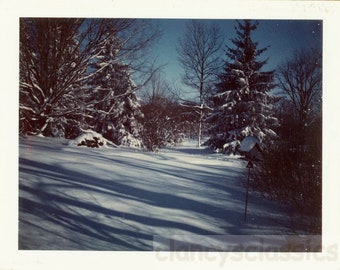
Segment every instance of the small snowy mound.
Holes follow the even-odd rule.
[[[71,145],[84,146],[90,147],[93,148],[98,148],[103,146],[106,145],[107,141],[102,135],[98,133],[91,130],[86,130],[79,136],[75,139],[71,141],[70,142]]]

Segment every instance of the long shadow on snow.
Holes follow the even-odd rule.
[[[122,213],[118,210],[110,209],[102,207],[87,201],[80,201],[76,198],[72,199],[46,191],[51,185],[47,183],[45,188],[31,188],[25,185],[24,180],[21,180],[20,187],[19,200],[20,211],[25,211],[39,216],[44,219],[47,219],[57,224],[66,226],[70,229],[93,237],[97,239],[111,243],[118,244],[127,249],[137,250],[144,249],[152,249],[152,246],[144,247],[136,246],[126,242],[120,241],[120,238],[112,237],[111,233],[151,241],[153,236],[146,233],[141,233],[129,230],[123,230],[114,228],[105,224],[100,223],[82,215],[81,212],[71,213],[70,211],[66,211],[64,206],[73,206],[114,217],[121,217]],[[90,179],[88,175],[66,169],[41,163],[20,158],[19,164],[24,165],[20,167],[20,173],[27,173],[36,174],[38,171],[42,176],[61,182],[65,182],[85,191],[98,191],[97,186],[109,193],[113,191],[122,194],[127,194],[147,201],[151,204],[163,207],[194,211],[205,214],[211,217],[221,217],[215,215],[217,209],[220,213],[221,209],[193,200],[179,197],[173,194],[159,193],[129,186],[124,184],[101,179]],[[214,232],[205,230],[198,227],[179,222],[143,216],[136,213],[126,213],[125,218],[147,225],[176,228],[197,234],[217,234]],[[22,191],[30,193],[39,199],[40,203],[24,197]],[[51,213],[54,213],[55,217],[51,218]],[[34,169],[25,168],[28,166]]]
[[[197,207],[208,207],[213,208],[211,206],[185,198],[180,198],[172,195],[161,193],[156,193],[125,185],[120,183],[115,182],[111,183],[111,187],[117,192],[120,192],[134,196],[138,196],[138,194],[144,193],[149,200],[150,204],[154,204],[162,207],[173,208],[184,209],[191,210],[195,208],[190,208],[193,202],[197,203]],[[45,191],[41,184],[39,188],[31,188],[20,183],[20,190],[28,192],[43,200],[48,200],[48,203],[53,202],[58,202],[70,206],[76,206],[76,207],[111,216],[122,217],[122,212],[117,210],[104,208],[95,204],[90,203],[68,198],[65,196],[56,195]],[[148,225],[177,228],[199,234],[214,234],[214,233],[197,227],[177,222],[155,218],[142,216],[131,213],[124,213],[124,218],[129,219]],[[107,180],[96,179],[96,185],[102,187],[107,186],[100,182],[107,182]],[[73,178],[68,176],[68,181],[80,181]],[[82,190],[87,190],[88,186],[81,186]],[[81,182],[89,184],[83,177]],[[29,208],[25,208],[26,210],[30,210]],[[46,186],[50,186],[48,183]],[[34,211],[34,208],[30,209]],[[56,211],[60,214],[60,211]],[[116,186],[113,188],[112,185]]]
[[[100,158],[117,164],[128,165],[135,168],[147,169],[153,172],[157,172],[187,180],[199,183],[216,190],[219,191],[223,190],[228,197],[227,203],[230,202],[230,196],[233,202],[237,201],[243,208],[245,193],[244,182],[246,181],[247,175],[246,169],[238,168],[225,167],[213,165],[196,165],[194,169],[190,170],[180,166],[171,165],[169,166],[161,162],[155,166],[154,162],[151,163],[147,161],[141,163],[139,159],[136,159],[132,156],[128,158],[119,159],[114,156],[105,157]],[[258,206],[262,208],[271,207],[273,202],[253,195],[251,192],[249,195],[249,200],[254,206]],[[194,149],[197,154],[202,153],[202,149]],[[181,161],[182,164],[194,165],[189,162]],[[217,172],[217,174],[210,173],[211,169]],[[208,149],[203,149],[205,151],[212,152]],[[237,230],[230,233],[236,233],[239,231]],[[192,149],[188,148],[188,154]],[[185,147],[184,152],[187,150]],[[239,227],[239,224],[235,225]],[[145,154],[148,156],[149,153]],[[228,217],[227,221],[229,221]],[[278,222],[278,224],[282,221]]]
[[[154,164],[149,164],[145,163],[139,166],[132,157],[129,161],[110,158],[113,162],[131,166],[136,168],[147,169],[151,171],[173,176],[200,184],[199,187],[204,189],[199,190],[195,187],[198,196],[208,197],[213,201],[221,201],[226,203],[222,207],[220,202],[218,208],[209,204],[209,208],[197,208],[196,212],[204,214],[212,218],[217,218],[221,219],[221,227],[226,229],[226,234],[236,235],[243,234],[240,228],[257,229],[256,222],[243,224],[243,217],[245,194],[245,188],[242,186],[245,179],[241,180],[241,174],[246,179],[246,175],[241,168],[225,168],[221,168],[221,166],[207,165],[203,168],[210,172],[212,168],[223,172],[222,177],[220,172],[215,175],[204,170],[195,168],[188,174],[185,168],[177,166],[154,166]],[[252,219],[261,220],[261,226],[263,234],[267,234],[266,228],[271,229],[275,227],[285,226],[288,227],[286,218],[276,217],[274,221],[265,211],[260,215],[252,215],[251,208],[260,209],[272,209],[273,203],[257,196],[249,192],[249,206],[250,210],[248,214],[248,219]],[[229,225],[224,227],[223,222]],[[256,234],[262,234],[257,230]],[[207,189],[210,191],[208,195]],[[190,208],[186,210],[191,210]]]
[[[142,189],[131,186],[115,181],[115,182],[102,179],[90,179],[89,176],[84,174],[56,166],[53,166],[38,162],[27,160],[23,158],[20,158],[20,164],[28,164],[36,169],[20,167],[20,172],[47,177],[58,181],[57,187],[62,187],[60,182],[63,182],[75,188],[97,192],[101,192],[108,195],[117,196],[124,198],[130,198],[127,195],[133,196],[136,200],[158,206],[168,208],[187,210],[198,210],[197,212],[208,214],[203,211],[205,209],[211,206],[194,200],[167,194],[169,193],[158,193],[146,189]],[[178,177],[182,172],[180,171],[176,173],[166,170],[161,170],[153,168],[152,169],[140,166],[144,169],[154,170],[153,171]],[[194,178],[187,178],[182,176],[183,179],[205,183],[204,181],[201,181]],[[122,163],[137,167],[133,162],[130,164],[124,161]],[[221,185],[216,184],[215,189],[222,189]],[[53,186],[55,184],[49,184],[49,186]],[[114,161],[118,163],[122,161]],[[121,176],[123,179],[124,175]]]
[[[225,221],[234,224],[234,229],[227,231],[231,234],[240,234],[239,227],[240,213],[227,207],[222,208],[205,203],[167,193],[161,193],[130,186],[119,182],[96,178],[94,179],[85,174],[63,168],[57,165],[53,166],[20,158],[19,163],[21,173],[27,173],[52,179],[56,184],[48,184],[47,190],[60,187],[64,185],[90,192],[98,192],[115,197],[128,198],[132,196],[135,200],[161,207],[193,211],[214,219],[221,219],[221,214],[225,215]],[[52,218],[53,222],[67,227],[72,230],[88,235],[100,240],[121,245],[122,249],[143,250],[150,250],[153,246],[133,245],[133,241],[121,241],[119,235],[116,239],[111,233],[137,239],[141,239],[151,243],[153,235],[146,233],[141,233],[127,229],[123,230],[115,228],[86,217],[79,212],[72,213],[64,210],[63,205],[72,206],[104,214],[109,217],[121,217],[122,213],[117,209],[108,209],[88,201],[80,201],[76,198],[71,198],[64,195],[57,195],[43,189],[33,189],[20,182],[20,190],[31,193],[42,202],[37,203],[20,195],[20,209],[47,219],[51,219],[49,213],[56,213],[57,218]],[[194,169],[190,175],[184,175],[183,167],[170,166],[167,170],[163,163],[163,168],[146,163],[139,168],[179,177],[202,184],[219,191],[232,188],[225,186],[223,179],[208,174],[203,170]],[[176,228],[200,235],[216,234],[216,232],[206,230],[180,222],[171,221],[164,219],[147,217],[136,213],[125,213],[125,218],[145,225]],[[114,157],[102,157],[111,161],[136,167],[138,163],[133,163],[133,158],[121,160]],[[243,199],[244,193],[234,188],[232,193],[236,200]],[[236,175],[240,170],[235,170]]]
[[[227,204],[233,202],[242,202],[244,199],[244,192],[241,187],[241,183],[238,183],[238,178],[243,169],[237,168],[224,168],[220,166],[208,165],[194,165],[189,162],[181,161],[182,166],[169,165],[163,162],[158,163],[146,161],[142,162],[140,160],[133,157],[126,158],[118,157],[101,157],[102,160],[107,160],[114,164],[121,164],[125,166],[127,165],[135,169],[147,170],[151,172],[151,175],[158,173],[184,180],[192,181],[195,185],[190,187],[196,191],[198,197],[202,195],[204,197],[207,195],[206,188],[217,193],[224,193],[225,197],[220,199],[226,201],[226,204],[223,208],[208,209],[203,207],[196,212],[204,214],[215,218],[221,217],[220,212],[230,208]],[[178,207],[177,203],[181,202],[182,197],[176,196],[180,199],[176,201],[176,205],[171,206],[162,204],[162,200],[155,200],[154,204],[159,206],[173,208],[188,210],[192,210],[190,204],[187,204],[188,208],[182,208]],[[226,215],[227,222],[234,218],[237,219],[241,219],[234,210],[233,215],[227,213]],[[238,233],[238,223],[232,233]],[[218,199],[214,193],[212,199],[216,201]],[[194,169],[185,168],[186,163]],[[210,172],[213,170],[217,172],[216,174]],[[126,176],[122,175],[120,176],[123,178]],[[205,208],[209,211],[204,211]],[[194,202],[199,203],[195,200]]]
[[[68,204],[72,206],[77,206],[87,210],[95,211],[99,208],[94,208],[92,204],[77,202],[74,200],[65,200],[65,198],[46,193],[42,195],[43,196],[49,197],[49,201],[36,202],[25,198],[20,198],[19,204],[20,210],[36,215],[43,219],[51,222],[57,225],[63,226],[77,233],[80,233],[93,238],[95,240],[99,240],[107,242],[107,246],[114,245],[118,245],[122,247],[122,250],[128,249],[137,250],[145,250],[140,247],[126,241],[122,241],[120,235],[128,236],[134,238],[143,239],[151,241],[152,237],[146,234],[119,229],[113,227],[105,224],[100,223],[77,212],[66,211],[61,209],[62,205]],[[96,243],[92,243],[92,245],[83,245],[82,240],[78,243],[79,249],[96,249]],[[39,191],[37,197],[41,196],[44,191]],[[21,189],[30,192],[29,188],[25,188],[21,187]],[[107,209],[102,209],[105,213],[109,214]],[[42,247],[39,249],[49,249],[49,247]],[[36,190],[31,193],[36,195]],[[111,234],[118,235],[115,237]],[[20,241],[19,243],[19,249],[20,247]]]
[[[242,234],[240,227],[251,229],[257,229],[259,220],[262,228],[263,234],[267,234],[266,228],[270,229],[283,226],[289,229],[290,225],[286,217],[282,216],[273,218],[266,214],[267,209],[272,212],[273,206],[273,202],[269,200],[260,197],[254,193],[249,192],[249,219],[258,221],[246,224],[242,222],[243,217],[245,194],[245,189],[244,184],[247,177],[247,173],[245,168],[234,168],[208,164],[202,165],[197,165],[191,170],[186,169],[184,164],[194,165],[181,160],[183,166],[167,165],[163,163],[154,164],[149,162],[140,163],[140,161],[135,162],[133,156],[127,159],[121,160],[115,157],[107,158],[112,162],[131,166],[137,168],[146,169],[152,171],[180,178],[184,180],[189,180],[204,186],[213,192],[209,198],[216,200],[223,200],[225,204],[224,208],[214,208],[215,211],[208,213],[201,209],[198,212],[206,214],[211,217],[220,217],[221,211],[225,214],[224,222],[234,225],[226,230],[226,234]],[[262,209],[265,211],[259,215],[259,213],[252,215],[252,206],[255,209]],[[206,188],[200,192],[207,198]],[[278,211],[286,211],[282,208],[278,207]],[[256,234],[262,234],[258,229]],[[235,210],[235,203],[239,209]],[[210,172],[215,170],[216,174]],[[218,194],[222,195],[219,197],[215,196]],[[198,152],[202,150],[197,149]],[[217,209],[221,210],[216,212]]]
[[[194,169],[188,170],[185,166],[186,161],[181,161],[183,166],[167,165],[163,163],[158,163],[156,167],[155,163],[145,162],[141,163],[140,160],[136,160],[132,157],[120,159],[116,157],[102,157],[115,164],[129,165],[132,168],[139,168],[142,170],[148,170],[152,173],[159,173],[185,180],[191,181],[194,183],[198,183],[197,187],[207,187],[218,192],[222,192],[226,195],[230,195],[225,203],[231,202],[230,200],[241,202],[244,200],[245,193],[243,189],[242,184],[240,181],[240,174],[244,171],[240,168],[232,168],[228,167],[224,168],[220,166],[208,165],[200,166],[202,165],[196,165]],[[205,190],[200,190],[197,195],[203,194],[206,195]],[[218,173],[214,174],[210,172],[212,169]],[[204,213],[202,210],[196,212]],[[188,165],[193,166],[189,162]],[[222,209],[225,210],[227,207]]]
[[[139,168],[142,170],[148,169],[151,173],[151,174],[158,173],[166,174],[167,175],[196,182],[220,191],[221,190],[231,189],[230,181],[240,180],[235,178],[234,175],[240,175],[241,169],[236,168],[236,169],[228,167],[224,168],[220,166],[207,165],[199,166],[197,164],[193,170],[188,170],[185,165],[191,166],[194,165],[181,159],[182,167],[167,164],[163,162],[157,162],[157,159],[163,161],[164,159],[159,159],[160,155],[156,155],[148,153],[144,153],[146,156],[146,160],[142,161],[133,157],[133,152],[130,157],[123,156],[119,157],[113,156],[100,156],[96,153],[87,152],[86,155],[99,161],[108,161],[113,164],[118,165],[116,164],[128,165],[132,168]],[[198,154],[202,154],[202,150],[210,153],[210,149],[192,149],[188,148],[188,154],[191,150]],[[233,190],[233,195],[239,199],[244,194],[240,194],[238,189]],[[206,172],[211,170],[212,169],[218,172],[217,175]],[[151,162],[149,161],[150,155],[155,159]],[[76,154],[81,156],[83,154],[76,152]],[[221,173],[224,176],[220,178]],[[177,159],[172,157],[171,160]],[[123,174],[121,178],[125,177]],[[114,167],[112,171],[114,172]]]
[[[190,166],[194,165],[181,159],[182,167],[165,164],[161,161],[176,160],[176,157],[165,157],[161,154],[140,153],[146,155],[146,161],[142,161],[133,157],[133,152],[130,157],[122,156],[118,158],[115,156],[98,156],[98,153],[87,152],[86,155],[99,161],[108,161],[114,164],[130,165],[133,168],[141,168],[142,170],[147,169],[152,172],[165,173],[172,176],[190,180],[208,185],[213,188],[219,189],[225,189],[226,185],[225,181],[232,181],[239,180],[238,178],[242,169],[238,168],[234,168],[209,165],[196,165],[194,169],[191,171],[184,167],[186,164]],[[207,148],[186,148],[180,149],[175,148],[171,151],[177,152],[176,151],[194,155],[201,155],[205,153],[207,154],[211,153],[211,150]],[[206,173],[212,169],[219,172],[217,175],[225,175],[222,178],[211,173]],[[154,160],[150,163],[149,159],[151,155]],[[74,154],[81,156],[83,154],[75,152]],[[236,180],[233,175],[238,175]]]
[[[228,167],[224,168],[220,166],[206,165],[201,165],[203,166],[196,165],[193,170],[189,170],[184,165],[192,166],[192,164],[181,160],[182,167],[176,166],[172,164],[170,166],[161,162],[157,163],[156,167],[155,161],[151,162],[147,161],[143,161],[136,159],[131,155],[131,157],[121,157],[117,158],[116,156],[104,156],[98,157],[93,155],[94,158],[104,161],[108,161],[114,164],[130,165],[133,168],[139,168],[143,170],[147,169],[152,172],[157,172],[162,173],[176,177],[190,180],[196,182],[202,183],[210,186],[219,190],[226,188],[226,181],[234,181],[239,179],[232,178],[234,174],[239,176],[243,169],[236,168],[232,168]],[[217,176],[214,174],[206,172],[211,171],[213,169],[218,172]],[[150,153],[147,153],[146,156],[149,157]],[[222,177],[218,176],[220,175],[225,175]],[[199,152],[203,150],[198,149]],[[155,158],[159,158],[156,155]],[[188,170],[190,173],[188,175]]]

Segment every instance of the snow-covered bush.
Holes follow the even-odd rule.
[[[117,128],[116,135],[117,144],[124,146],[140,148],[144,145],[143,144],[141,140],[138,136],[135,136],[128,131],[122,124]]]
[[[234,155],[239,153],[240,141],[236,138],[227,134],[227,135],[223,133],[221,134],[216,134],[210,137],[204,144],[204,145],[208,146],[214,151],[221,152],[228,155],[233,154],[235,154]]]
[[[90,130],[86,130],[88,131],[85,131],[79,136],[73,140],[70,141],[70,144],[73,145],[80,146],[84,146],[94,148],[98,148],[103,146],[106,145],[107,140],[104,139],[102,135],[96,132]]]
[[[215,151],[216,149],[219,152],[221,152],[223,148],[223,145],[227,142],[227,138],[226,138],[225,134],[213,134],[204,144],[205,146],[209,146],[211,148]]]
[[[65,136],[65,126],[66,122],[64,118],[60,118],[58,119],[54,119],[49,123],[49,127],[45,129],[44,135],[61,138],[64,138]],[[49,133],[51,134],[48,134]]]
[[[228,142],[223,145],[223,149],[222,152],[225,153],[231,154],[232,152],[235,155],[238,151],[240,147],[240,141],[236,140],[233,141],[229,142]]]

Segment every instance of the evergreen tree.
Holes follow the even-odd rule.
[[[231,40],[234,47],[227,47],[226,55],[230,60],[225,62],[224,71],[219,77],[220,81],[216,86],[212,102],[215,109],[210,118],[210,122],[213,124],[211,130],[212,134],[223,134],[224,142],[231,142],[237,140],[241,140],[247,136],[256,136],[261,142],[276,134],[271,128],[276,125],[277,120],[272,114],[272,103],[273,99],[269,92],[274,86],[274,71],[265,72],[261,70],[268,60],[259,60],[259,58],[269,47],[258,49],[258,43],[252,40],[251,33],[258,27],[258,22],[251,22],[249,19],[242,22],[237,21],[236,31],[237,37]]]
[[[93,119],[89,122],[91,128],[100,133],[108,139],[119,145],[135,146],[139,147],[142,145],[140,135],[141,125],[139,122],[143,116],[141,112],[139,102],[134,92],[136,88],[131,79],[130,74],[130,70],[128,66],[120,61],[117,55],[122,45],[119,39],[115,35],[105,40],[89,68],[93,71],[95,71],[88,84],[91,92],[89,96],[89,102],[93,101],[93,105],[90,111]]]

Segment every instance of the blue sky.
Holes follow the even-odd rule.
[[[254,31],[252,37],[254,41],[258,42],[258,48],[262,48],[267,46],[271,46],[267,51],[263,53],[263,58],[269,58],[267,65],[264,66],[264,70],[272,70],[276,68],[279,63],[291,57],[294,50],[301,48],[317,48],[322,50],[322,21],[318,20],[259,20],[258,28]],[[162,31],[163,35],[153,49],[153,53],[157,55],[159,64],[167,64],[163,69],[163,77],[171,83],[173,82],[186,91],[195,91],[182,84],[181,77],[183,73],[183,69],[179,64],[176,48],[178,43],[178,39],[184,35],[185,29],[185,24],[190,20],[184,19],[158,19],[153,22],[158,25]],[[236,20],[203,20],[207,23],[215,22],[219,26],[224,39],[224,44],[221,53],[222,59],[226,60],[225,51],[226,46],[233,46],[230,39],[236,37],[236,33],[235,28],[236,24]]]

